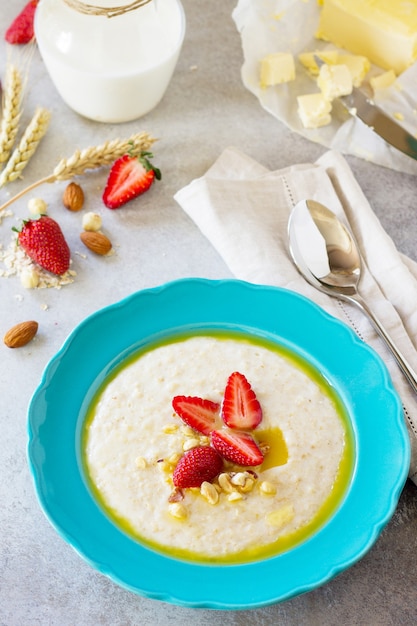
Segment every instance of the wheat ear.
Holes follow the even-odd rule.
[[[4,96],[3,101],[3,114],[0,129],[0,163],[6,162],[10,156],[18,130],[19,121],[21,114],[22,92],[22,81],[20,73],[14,65],[9,65],[6,72]]]
[[[91,169],[95,169],[111,164],[118,158],[126,154],[136,156],[143,152],[148,150],[156,140],[145,132],[132,135],[130,138],[123,140],[117,139],[106,142],[100,146],[87,148],[82,151],[78,150],[68,159],[62,159],[56,166],[51,175],[45,177],[39,180],[27,187],[10,199],[0,207],[0,212],[24,195],[44,183],[50,183],[60,180],[66,180],[78,175],[80,175]]]
[[[51,115],[49,111],[43,108],[38,108],[35,112],[20,141],[18,146],[14,151],[7,164],[0,176],[0,187],[19,178],[23,170],[26,166],[36,150],[41,140],[46,133]]]

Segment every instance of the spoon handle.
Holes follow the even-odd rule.
[[[352,296],[345,298],[357,305],[360,310],[368,316],[375,329],[384,341],[394,357],[397,363],[414,392],[417,394],[417,374],[400,351],[396,346],[382,324],[359,294],[355,294],[354,298]]]

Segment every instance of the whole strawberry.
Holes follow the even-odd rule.
[[[70,261],[70,251],[59,224],[54,220],[48,216],[43,215],[38,218],[23,221],[21,229],[12,229],[18,232],[18,242],[32,260],[43,268],[52,273],[58,275],[62,275],[69,269]]]
[[[184,453],[178,462],[173,474],[173,482],[176,487],[181,488],[200,487],[204,481],[210,482],[222,471],[223,465],[223,461],[219,453],[213,448],[209,446],[197,446]]]
[[[116,160],[112,166],[109,175],[103,195],[103,201],[106,206],[111,209],[116,209],[145,192],[150,188],[155,179],[160,180],[161,176],[160,170],[154,167],[149,160],[153,155],[148,152],[143,152],[141,155],[133,157],[127,154]]]
[[[15,44],[25,44],[30,42],[34,36],[34,17],[36,8],[38,4],[39,0],[30,0],[16,17],[6,31],[5,38],[8,43]]]

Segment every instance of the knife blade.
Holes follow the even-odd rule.
[[[361,90],[353,86],[352,92],[348,95],[337,98],[351,115],[355,116],[363,122],[388,143],[408,156],[417,160],[417,138],[410,133],[376,105],[374,101]],[[315,53],[314,59],[319,69],[326,63]]]
[[[368,97],[364,92],[357,88],[353,88],[352,93],[346,96],[338,97],[340,101],[350,113],[361,120],[388,143],[413,159],[417,159],[417,138],[415,137],[394,120],[373,102],[372,98]]]

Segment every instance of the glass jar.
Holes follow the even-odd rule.
[[[35,34],[40,53],[51,78],[63,100],[74,110],[85,117],[98,121],[110,123],[126,122],[139,118],[154,108],[161,100],[169,84],[179,56],[185,32],[185,16],[180,0],[140,0],[136,2],[125,0],[91,0],[87,3],[79,0],[40,0],[35,15]],[[115,14],[109,14],[110,10],[115,8]]]

